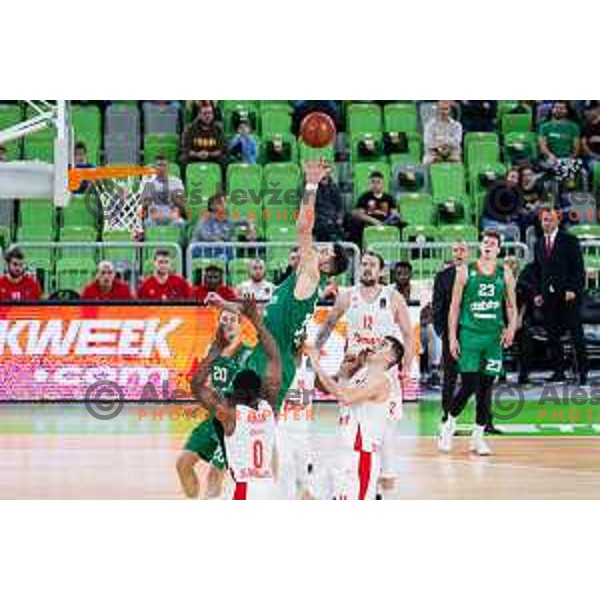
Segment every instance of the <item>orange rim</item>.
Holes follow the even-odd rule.
[[[116,165],[111,166],[107,166],[87,168],[69,168],[69,187],[70,191],[74,191],[80,188],[83,181],[92,181],[106,179],[118,179],[127,177],[152,175],[157,173],[157,169],[153,167],[148,167],[132,165]]]

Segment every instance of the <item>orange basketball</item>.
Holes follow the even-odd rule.
[[[315,112],[307,115],[302,121],[300,127],[300,136],[305,144],[314,148],[321,148],[333,143],[335,139],[336,131],[334,122],[327,114],[320,112]]]

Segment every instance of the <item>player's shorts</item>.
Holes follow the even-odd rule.
[[[204,421],[194,428],[185,444],[184,450],[198,454],[201,459],[210,464],[217,469],[222,470],[226,467],[225,455],[222,443],[216,430],[213,418]]]
[[[460,373],[481,373],[492,376],[499,376],[503,370],[503,353],[500,336],[500,333],[492,335],[488,334],[476,334],[462,330],[459,334],[460,354],[458,360],[458,369]]]
[[[236,482],[230,472],[227,472],[223,484],[219,500],[276,500],[283,499],[281,496],[279,483],[274,479],[263,479],[240,482]]]

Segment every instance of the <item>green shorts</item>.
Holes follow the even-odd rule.
[[[501,343],[500,333],[492,335],[490,334],[475,334],[471,332],[460,331],[459,335],[460,353],[458,360],[458,370],[462,373],[473,373],[480,372],[487,375],[494,376],[499,376],[503,371],[503,351]]]
[[[226,468],[226,463],[225,454],[222,441],[218,434],[216,427],[221,425],[215,425],[214,419],[211,418],[204,421],[194,428],[185,444],[184,450],[198,454],[202,460],[209,463],[217,469],[222,470]]]

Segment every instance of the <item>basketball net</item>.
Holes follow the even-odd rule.
[[[144,189],[149,177],[157,173],[156,169],[150,167],[126,166],[111,166],[88,168],[75,168],[69,170],[69,186],[72,191],[76,189],[85,181],[89,182],[90,188],[86,193],[87,197],[94,197],[99,203],[98,210],[101,210],[104,224],[104,231],[128,231],[134,233],[142,231],[143,219],[142,200]]]

